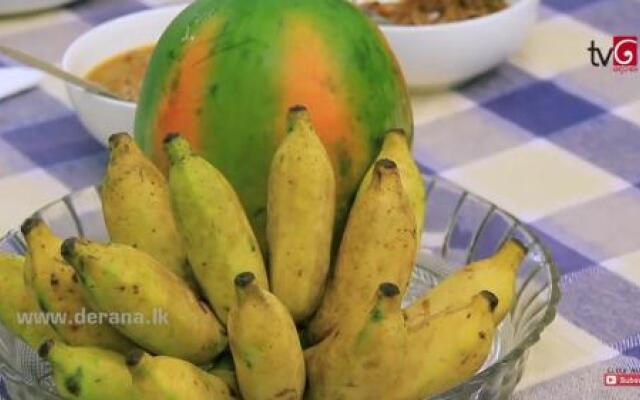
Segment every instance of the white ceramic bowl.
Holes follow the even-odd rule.
[[[164,30],[185,6],[172,6],[133,13],[110,21],[93,28],[76,39],[68,48],[63,57],[62,64],[63,69],[83,77],[94,67],[113,56],[140,46],[155,44]],[[67,91],[82,123],[95,138],[106,145],[109,136],[114,133],[123,131],[132,132],[135,118],[136,103],[116,100],[88,92],[72,84],[66,84]]]
[[[413,89],[424,89],[454,85],[470,79],[491,69],[506,60],[508,56],[518,49],[524,41],[530,28],[536,20],[539,0],[510,0],[509,6],[498,12],[482,17],[470,20],[433,25],[419,26],[379,25],[385,35],[401,66],[408,84]]]
[[[44,10],[60,6],[64,4],[70,3],[77,0],[0,0],[0,16],[20,14]]]

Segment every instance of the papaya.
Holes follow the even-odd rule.
[[[165,171],[169,165],[162,149],[162,140],[169,133],[178,132],[189,141],[195,152],[204,157],[223,173],[237,192],[261,245],[265,244],[267,181],[272,158],[285,133],[287,110],[296,104],[305,106],[329,155],[336,177],[336,229],[341,229],[358,185],[381,148],[385,133],[392,128],[403,129],[411,140],[413,126],[411,109],[404,79],[393,54],[377,26],[352,4],[344,0],[196,0],[173,21],[160,38],[152,56],[142,87],[136,115],[135,138],[140,147]]]

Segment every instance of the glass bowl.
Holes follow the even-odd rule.
[[[534,235],[514,217],[487,201],[471,194],[444,180],[426,177],[428,192],[427,219],[417,263],[405,301],[407,304],[433,286],[442,278],[469,262],[491,256],[507,238],[515,237],[530,249],[519,270],[517,282],[517,295],[514,307],[499,327],[491,353],[480,371],[469,380],[434,398],[439,400],[460,399],[486,400],[507,399],[513,392],[522,375],[529,348],[539,340],[540,333],[553,320],[560,295],[557,270],[549,254]],[[49,365],[40,359],[34,351],[0,324],[0,372],[4,377],[6,388],[11,400],[34,399],[57,399]],[[35,212],[61,237],[83,236],[96,240],[108,240],[102,216],[100,198],[95,186],[73,193]],[[21,254],[25,252],[24,239],[18,229],[8,233],[0,242],[0,249]]]

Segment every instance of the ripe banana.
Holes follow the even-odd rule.
[[[23,256],[0,252],[0,293],[2,293],[3,299],[0,303],[0,322],[6,327],[21,338],[33,348],[37,348],[38,345],[48,338],[57,338],[57,334],[53,330],[49,324],[27,324],[19,322],[18,315],[34,315],[41,311],[33,294],[25,285],[24,278],[24,268],[25,260]]]
[[[222,327],[208,307],[197,299],[195,295],[183,281],[160,264],[157,260],[143,252],[127,245],[117,244],[106,245],[74,238],[64,240],[61,251],[63,256],[75,269],[88,300],[95,308],[122,319],[116,326],[122,333],[141,346],[156,354],[174,356],[196,363],[204,363],[210,361],[226,347],[227,341]],[[125,315],[132,318],[124,320]]]
[[[133,399],[133,392],[132,377],[125,364],[125,357],[119,353],[96,347],[75,347],[66,345],[58,341],[50,340],[43,342],[38,351],[40,357],[45,358],[49,361],[52,367],[54,379],[58,392],[64,399],[97,400]]]
[[[410,200],[412,208],[416,221],[416,232],[417,248],[419,249],[425,219],[426,205],[426,194],[425,183],[420,171],[412,155],[410,145],[404,131],[400,129],[391,129],[386,135],[380,152],[376,159],[389,159],[395,162],[398,168],[403,186]],[[374,168],[370,168],[367,172],[359,189],[357,197],[361,196],[361,193],[371,180]]]
[[[218,377],[226,383],[230,390],[232,395],[236,396],[240,393],[236,375],[234,363],[232,355],[229,351],[225,351],[206,372]]]
[[[243,399],[248,400],[270,400],[275,399],[298,400],[303,398],[305,382],[305,367],[303,354],[294,322],[285,306],[274,295],[259,287],[252,272],[243,272],[234,279],[237,290],[237,304],[229,314],[228,325],[230,345],[234,360],[238,382]]]
[[[235,301],[234,277],[245,270],[255,273],[257,284],[264,289],[268,288],[267,276],[260,248],[241,204],[234,190],[221,173],[204,159],[193,154],[187,141],[178,135],[172,134],[165,139],[165,146],[171,162],[169,182],[172,202],[180,230],[184,238],[188,256],[195,275],[207,298],[222,322],[226,324],[228,313]]]
[[[321,343],[305,351],[308,373],[308,382],[307,400],[361,400],[398,399],[394,396],[397,383],[401,378],[403,362],[407,356],[407,333],[401,311],[401,297],[399,288],[393,283],[384,283],[379,286],[375,300],[367,313],[344,323]]]
[[[179,276],[195,288],[195,283],[193,279],[185,250],[172,213],[168,185],[164,176],[152,162],[146,158],[129,135],[125,133],[117,133],[109,138],[110,157],[105,177],[100,190],[105,222],[112,241],[132,246],[153,255],[160,263]]]
[[[421,400],[447,390],[471,377],[484,363],[491,349],[495,331],[494,312],[499,303],[498,299],[492,292],[484,291],[471,298],[470,302],[462,307],[432,315],[421,323],[410,328],[408,334],[408,345],[411,350],[404,361],[402,379],[397,386],[396,394],[388,398],[400,400]]]
[[[60,248],[62,241],[52,233],[48,226],[40,219],[30,218],[23,223],[21,229],[26,240],[29,252],[25,266],[25,283],[32,291],[42,311],[50,314],[45,316],[63,341],[71,345],[84,346],[97,346],[125,353],[133,347],[132,343],[106,322],[93,324],[83,320],[93,309],[85,298],[77,276],[73,269],[60,257]]]
[[[133,377],[133,390],[134,394],[130,399],[141,400],[176,400],[180,399],[191,400],[232,400],[233,398],[226,384],[219,378],[209,374],[187,361],[165,356],[152,356],[145,353],[141,350],[133,350],[127,357],[126,362],[130,369]]]
[[[384,159],[376,161],[372,178],[370,183],[352,207],[344,233],[338,254],[333,278],[329,284],[323,300],[315,316],[311,322],[307,333],[313,344],[325,337],[353,312],[357,315],[365,312],[369,304],[371,293],[375,292],[380,282],[393,282],[400,288],[401,295],[405,292],[413,266],[416,250],[416,226],[409,199],[402,186],[398,169],[393,161]]]
[[[336,183],[330,159],[311,122],[307,110],[302,106],[290,108],[288,118],[288,134],[277,150],[272,161],[268,183],[267,236],[270,259],[270,282],[273,293],[286,305],[296,322],[304,321],[315,311],[323,294],[330,263],[331,247],[336,198],[335,189]]]
[[[459,307],[467,303],[472,296],[482,290],[489,290],[499,298],[499,304],[494,314],[496,324],[499,324],[510,310],[515,296],[516,278],[518,269],[528,249],[516,239],[510,239],[491,257],[470,264],[450,275],[404,311],[408,319],[417,319],[420,315],[424,315],[423,308],[428,304],[430,314],[433,315],[442,311]]]

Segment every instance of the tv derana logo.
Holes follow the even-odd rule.
[[[630,35],[619,35],[613,37],[612,45],[605,54],[600,48],[595,45],[595,41],[591,39],[591,45],[586,49],[589,51],[591,64],[595,67],[606,67],[612,65],[612,70],[619,73],[638,72],[638,37]]]

